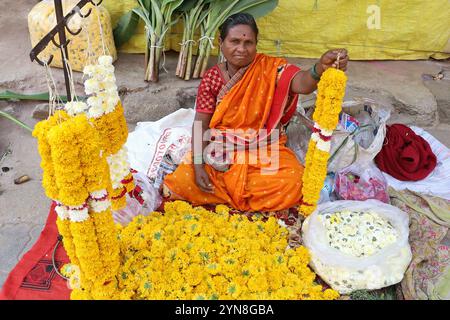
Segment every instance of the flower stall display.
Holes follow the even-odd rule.
[[[337,126],[344,96],[347,78],[343,71],[333,68],[329,68],[324,72],[318,85],[318,92],[315,111],[313,115],[314,125],[313,133],[310,140],[307,153],[305,159],[305,169],[302,178],[303,183],[302,192],[303,196],[299,211],[304,215],[308,216],[313,213],[317,206],[320,196],[320,192],[323,187],[327,172],[327,165],[330,155],[331,143],[331,139],[333,132]]]
[[[163,213],[153,212],[148,217],[138,216],[124,228],[114,224],[111,208],[111,200],[114,195],[112,173],[116,173],[107,150],[117,151],[114,155],[125,158],[116,135],[110,133],[108,125],[98,126],[98,120],[104,116],[123,113],[119,104],[113,109],[111,104],[102,100],[103,115],[97,118],[87,116],[94,106],[88,101],[87,105],[77,102],[69,102],[63,110],[56,111],[50,118],[37,124],[33,134],[38,140],[38,147],[42,159],[43,183],[46,194],[57,203],[56,209],[58,230],[63,237],[63,243],[71,262],[62,269],[72,289],[71,299],[82,300],[97,299],[337,299],[340,295],[334,290],[324,288],[316,282],[316,275],[308,266],[311,257],[306,247],[288,248],[289,231],[280,225],[274,216],[265,221],[255,216],[251,220],[244,215],[231,215],[227,206],[219,205],[213,213],[201,207],[194,208],[184,201],[168,202]],[[112,128],[126,130],[117,123],[110,122]],[[97,89],[95,97],[103,92]],[[113,146],[104,140],[116,142]],[[102,88],[106,85],[100,83],[97,87]],[[122,178],[123,189],[127,187]],[[114,129],[113,133],[122,131]]]
[[[368,200],[364,201],[338,201],[321,204],[314,213],[305,220],[302,229],[304,244],[311,254],[311,266],[316,273],[334,289],[343,294],[348,294],[357,290],[375,290],[395,284],[401,281],[412,257],[408,241],[409,231],[409,219],[407,214],[397,208],[376,200]]]
[[[114,211],[122,209],[126,206],[126,194],[132,191],[135,186],[128,159],[127,150],[125,146],[128,135],[128,130],[123,108],[119,96],[114,73],[115,68],[112,64],[113,60],[111,56],[105,55],[98,58],[98,63],[94,65],[88,65],[83,69],[84,74],[87,78],[84,83],[86,95],[90,95],[87,101],[87,109],[80,111],[80,108],[67,111],[71,114],[75,114],[78,112],[86,112],[95,129],[99,132],[101,139],[101,149],[107,156],[107,161],[109,166],[112,189],[111,193],[112,207]]]

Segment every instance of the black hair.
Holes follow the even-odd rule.
[[[256,22],[254,18],[251,14],[245,13],[237,13],[228,17],[220,27],[220,37],[222,41],[226,38],[228,34],[230,29],[238,25],[248,25],[252,29],[256,36],[256,40],[258,39],[258,35],[259,31]]]

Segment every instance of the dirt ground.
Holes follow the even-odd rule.
[[[390,121],[422,126],[450,148],[450,61],[352,61],[348,71],[349,81],[346,99],[357,97],[371,97],[392,105],[396,110]],[[5,119],[0,117],[0,288],[10,271],[37,240],[47,218],[50,201],[45,195],[41,186],[41,170],[39,166],[40,159],[37,151],[36,142],[29,132]],[[116,74],[130,130],[134,130],[135,122],[156,120],[180,108],[193,108],[198,80],[186,82],[173,77],[176,64],[176,53],[168,53],[166,57],[166,67],[170,73],[163,73],[159,84],[150,84],[143,81],[143,55],[120,54],[116,65]],[[25,93],[47,92],[44,69],[36,63],[32,63],[29,58],[31,47],[28,34],[27,14],[37,1],[27,0],[1,0],[0,5],[0,91],[9,90]],[[31,127],[39,121],[31,116],[37,102],[20,102],[0,101],[0,110],[10,113]],[[306,68],[312,65],[313,59],[290,59],[290,61]],[[61,90],[64,88],[62,70],[54,70],[54,75]],[[20,185],[14,184],[14,179],[22,175],[28,175],[32,180]],[[428,75],[437,75],[441,71],[445,78],[436,82]],[[77,92],[81,92],[81,75],[76,74]],[[304,105],[315,103],[309,96],[302,98]]]

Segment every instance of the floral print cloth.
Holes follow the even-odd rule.
[[[450,250],[448,240],[448,235],[450,223],[450,201],[440,198],[421,194],[406,190],[398,191],[390,188],[391,203],[410,215],[410,236],[409,240],[413,254],[413,259],[405,274],[405,276],[398,288],[397,292],[399,296],[407,300],[418,300],[437,299],[450,300]]]

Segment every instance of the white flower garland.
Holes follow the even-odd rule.
[[[326,141],[322,139],[321,135],[326,138],[331,138],[333,133],[333,131],[322,129],[316,122],[314,126],[314,128],[319,132],[314,132],[311,137],[311,138],[316,144],[317,149],[329,153],[331,149],[331,140]]]
[[[120,150],[115,154],[108,157],[107,159],[110,169],[110,173],[113,189],[117,189],[122,187],[122,181],[130,172],[130,165],[128,161],[128,155],[126,146],[124,145],[121,150]]]
[[[64,206],[61,204],[57,204],[57,207],[56,205],[55,210],[58,216],[61,220],[69,220],[69,213],[65,206]]]
[[[81,222],[85,221],[90,218],[89,217],[88,207],[86,204],[81,206],[65,206],[59,203],[56,205],[55,210],[61,220],[69,220],[72,222]]]
[[[89,204],[89,208],[91,212],[99,213],[105,211],[111,206],[111,202],[108,197],[108,194],[106,190],[99,190],[101,191],[92,192],[90,195],[90,199],[88,203]]]
[[[88,115],[92,118],[98,118],[105,114],[113,112],[120,100],[116,83],[116,79],[114,73],[115,69],[112,63],[113,60],[111,56],[105,56],[98,57],[98,65],[89,65],[84,68],[83,73],[90,78],[84,82],[86,95],[90,95],[87,101],[87,105],[89,106]]]
[[[66,112],[71,116],[75,116],[86,111],[89,107],[85,102],[79,101],[71,101],[66,103],[64,109],[65,107]]]

